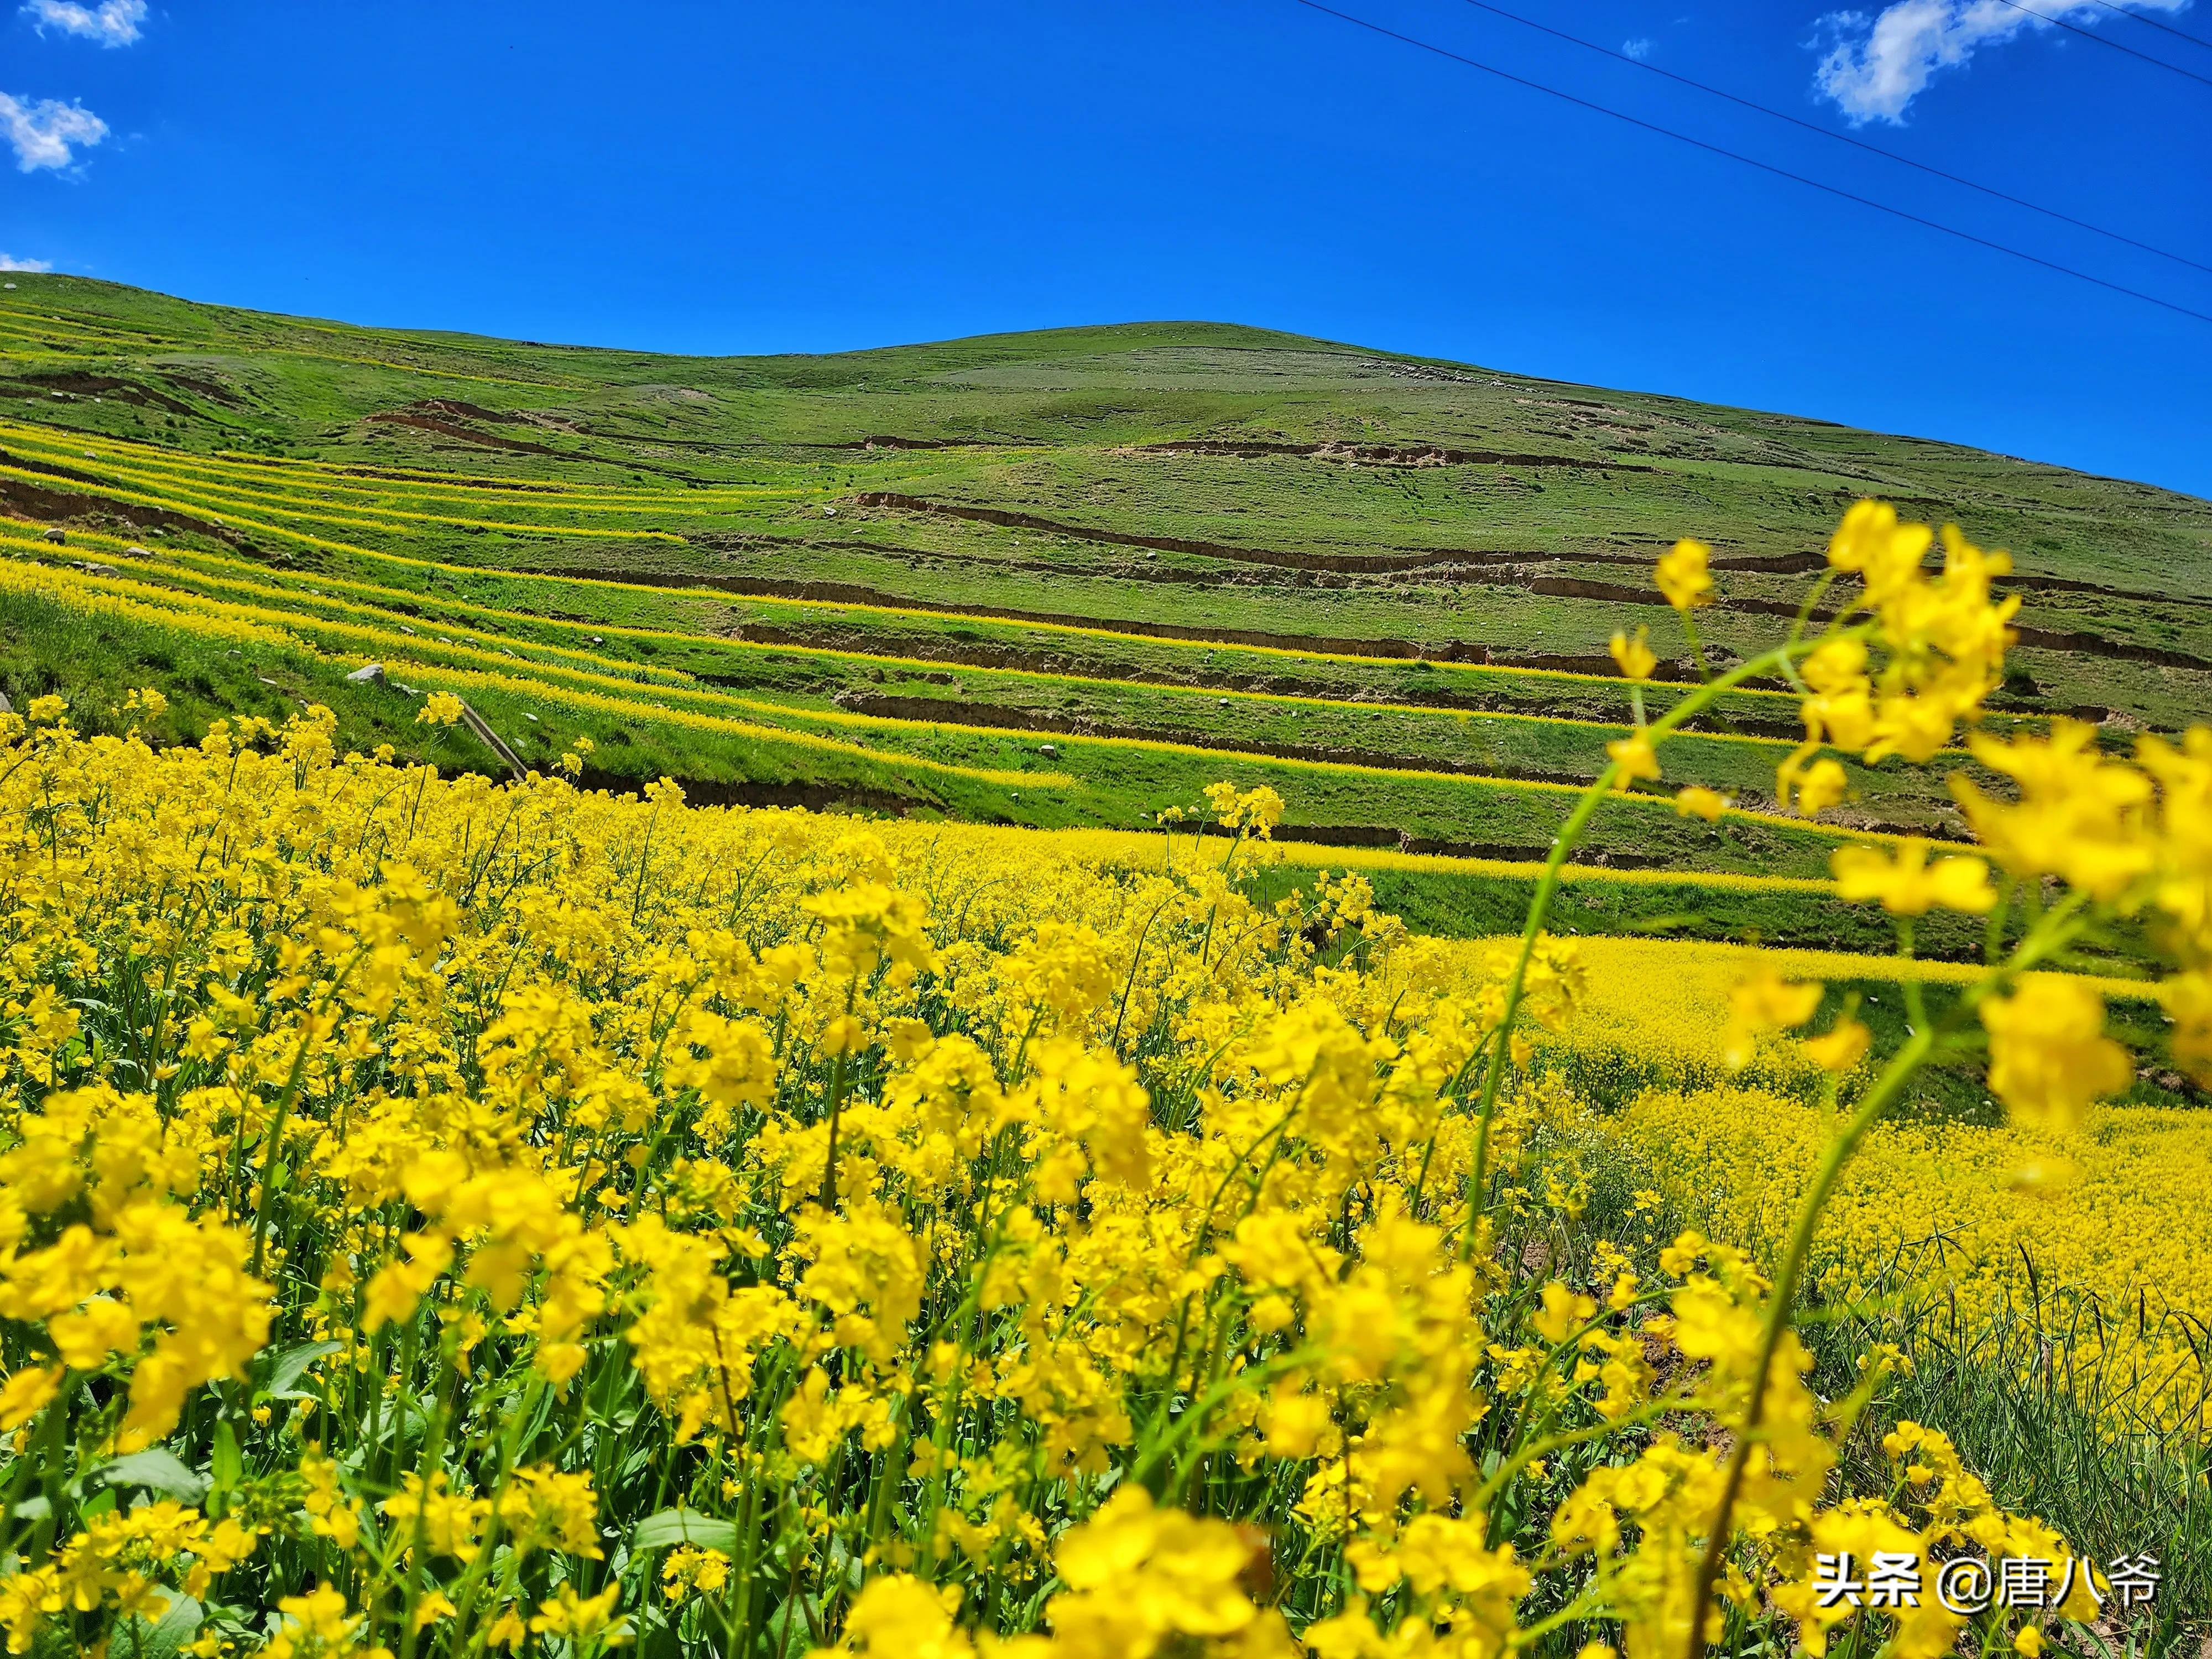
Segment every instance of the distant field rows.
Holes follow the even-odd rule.
[[[488,675],[510,692],[530,678],[548,697],[593,708],[630,707],[642,718],[683,718],[679,709],[726,720],[750,731],[773,729],[822,736],[823,727],[896,748],[926,767],[950,767],[957,774],[1045,787],[1041,777],[1007,767],[978,769],[935,758],[928,749],[949,733],[1033,755],[1036,744],[1012,742],[1001,728],[945,720],[903,720],[827,708],[810,709],[676,683],[650,687],[653,703],[639,705],[641,689],[630,677],[604,671],[628,666],[603,659],[591,668],[517,659],[495,640],[441,647],[435,640],[398,632],[392,617],[372,623],[349,622],[262,604],[222,601],[144,582],[131,570],[110,578],[81,576],[73,572],[48,573],[64,588],[77,584],[97,590],[136,590],[139,603],[174,607],[182,614],[220,617],[294,635],[340,654],[374,654],[408,662],[416,676],[434,685],[443,677]],[[1115,750],[1184,761],[1237,763],[1270,773],[1434,784],[1453,788],[1557,796],[1574,793],[1573,785],[1252,754],[1180,744],[1109,736],[1070,735],[1052,746],[1072,757]],[[1852,833],[1840,827],[1739,810],[1727,816],[1826,841]],[[1662,798],[1628,797],[1624,810],[1673,814],[1671,804]],[[4,544],[19,554],[41,550],[44,544],[12,536]],[[247,583],[222,584],[261,599],[271,596]]]
[[[627,719],[668,721],[738,741],[799,748],[879,765],[892,758],[878,750],[809,732],[719,716],[699,710],[657,707],[575,684],[554,684],[507,671],[525,665],[475,667],[393,659],[392,672],[429,688],[456,690],[478,698],[489,692],[551,707],[617,713]],[[190,596],[162,592],[146,597],[126,591],[134,585],[11,561],[0,563],[0,583],[9,592],[36,593],[99,615],[111,615],[235,646],[285,647],[297,642],[281,614],[188,600]],[[1532,861],[1413,854],[1364,847],[1311,847],[1293,842],[1283,845],[1281,860],[1304,867],[1327,866],[1526,881],[1540,867]],[[1570,883],[1713,890],[1723,893],[1827,895],[1833,886],[1822,878],[1727,872],[1621,870],[1580,866],[1566,873]],[[1064,773],[956,766],[915,756],[899,756],[896,765],[981,784],[1052,791],[1073,787],[1079,781]],[[1153,838],[1106,830],[1069,830],[1070,835],[1101,836],[1134,856]]]
[[[245,517],[219,522],[289,539],[318,550],[368,560],[404,565],[449,575],[481,574],[483,567],[428,559],[332,540],[282,526],[265,524]],[[1564,670],[1438,662],[1433,666],[1453,672],[1536,678],[1608,686],[1618,692],[1621,684],[1614,678]],[[748,595],[760,604],[814,611],[827,609],[911,617],[946,616],[946,611],[852,604],[833,600],[781,599],[773,595]],[[1369,665],[1373,659],[1359,654],[1280,647],[1239,647],[1244,650],[1288,659]],[[114,491],[101,484],[88,485],[111,498],[157,509],[189,512],[191,502],[179,497]],[[641,585],[613,580],[532,572],[530,580],[568,587],[641,589]],[[1109,638],[1155,641],[1156,635],[1124,634],[1109,627],[1028,622],[1025,626]],[[11,477],[46,486],[66,486],[79,482],[0,465],[0,477]],[[1743,698],[1768,697],[1788,702],[1788,694],[1747,687],[1736,695]],[[984,613],[954,615],[956,620],[988,623],[1000,620]],[[434,522],[459,528],[480,521],[439,518]],[[487,526],[529,534],[545,526]],[[1197,647],[1198,641],[1168,641]],[[67,459],[50,451],[58,462]]]
[[[1121,750],[1164,763],[1163,785],[1193,764],[1247,763],[1283,779],[1286,796],[1312,793],[1297,780],[1330,776],[1384,790],[1419,787],[1558,796],[1602,765],[1601,743],[1626,722],[1572,714],[1442,708],[1392,700],[1364,687],[1353,697],[1042,670],[1007,664],[960,667],[967,690],[945,696],[913,680],[942,681],[963,653],[908,638],[892,649],[871,631],[877,623],[990,623],[995,619],[948,612],[749,595],[748,610],[808,620],[836,616],[860,628],[860,638],[836,648],[790,639],[749,640],[701,615],[694,629],[643,629],[602,617],[598,595],[663,599],[665,589],[636,584],[521,574],[497,578],[542,599],[557,591],[582,599],[581,617],[551,617],[360,580],[329,567],[331,559],[416,573],[423,580],[496,577],[482,568],[338,541],[239,513],[244,483],[180,491],[153,465],[116,470],[153,489],[117,489],[107,480],[57,476],[80,470],[57,442],[23,443],[16,428],[0,422],[0,435],[55,473],[0,466],[0,476],[174,514],[222,509],[219,527],[272,536],[314,550],[318,569],[290,572],[186,545],[166,545],[133,574],[249,606],[334,650],[436,663],[441,653],[416,627],[465,634],[462,618],[483,625],[483,637],[459,642],[447,667],[514,678],[515,647],[556,658],[529,672],[597,697],[629,694],[639,678],[682,688],[668,695],[695,711],[792,730],[838,732],[969,773],[1020,770],[1037,745],[1009,733],[1034,731],[1073,757]],[[1712,757],[1689,774],[1759,796],[1787,739],[1759,732],[1686,733],[1684,743]],[[1557,684],[1625,702],[1620,679],[1568,671],[1450,664],[1432,665],[1446,679],[1469,685]],[[1369,665],[1345,653],[1241,647],[1237,654],[1299,665]],[[1752,805],[1729,817],[1820,841],[1853,831],[1759,812]],[[1122,643],[1149,637],[1075,624],[1024,624],[1024,636],[1047,631]],[[1887,809],[1914,828],[1948,833],[1921,805],[1902,801]],[[246,478],[264,464],[242,461],[166,469]],[[1326,809],[1369,826],[1398,820],[1379,799],[1371,807]],[[1206,681],[1214,650],[1182,641],[1182,657]],[[638,653],[674,648],[684,670],[638,662]],[[143,453],[143,447],[108,441],[81,459]],[[702,674],[746,686],[755,696],[686,683]],[[414,521],[459,527],[491,523],[424,513]],[[842,673],[846,685],[834,698],[809,684]],[[1518,814],[1511,842],[1523,845],[1533,827]],[[106,536],[85,544],[122,552],[129,543]],[[1440,839],[1440,826],[1407,830],[1416,841]],[[1650,687],[1654,712],[1678,692]],[[1881,819],[1859,815],[1858,830],[1883,832]],[[882,692],[858,682],[905,677]],[[1779,694],[1751,692],[1738,702],[1773,702]],[[1870,801],[1889,785],[1867,774]],[[1669,810],[1648,799],[1629,811]]]

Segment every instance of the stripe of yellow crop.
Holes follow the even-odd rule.
[[[1390,848],[1326,848],[1310,843],[1279,842],[1278,855],[1283,861],[1316,866],[1346,865],[1357,868],[1465,874],[1533,880],[1545,871],[1543,863],[1407,853]],[[1635,886],[1696,886],[1726,891],[1803,894],[1833,896],[1837,884],[1824,878],[1781,877],[1735,872],[1567,865],[1559,872],[1562,882]]]
[[[509,574],[513,573],[422,559],[318,537],[298,530],[234,514],[215,521],[228,527],[240,527],[322,550],[453,574]],[[194,510],[190,504],[170,498],[114,489],[104,489],[104,494],[88,495],[92,501],[120,501],[191,516]],[[39,487],[82,495],[95,486],[0,465],[0,476],[36,483]],[[636,585],[606,582],[597,579],[542,576],[531,573],[531,579],[629,590],[649,593],[665,591]]]
[[[395,528],[382,520],[432,523],[495,531],[605,539],[659,539],[684,544],[682,538],[665,532],[611,530],[533,523],[515,523],[419,512],[369,503],[340,503],[372,518],[343,517],[317,497],[274,491],[238,469],[216,473],[143,447],[95,441],[92,454],[108,462],[124,482],[154,488],[168,488],[191,500],[177,485],[198,486],[203,505],[229,512],[239,507],[356,527]],[[732,484],[712,490],[669,494],[630,504],[596,503],[573,494],[544,502],[549,510],[580,514],[659,513],[677,504],[708,509],[732,502],[804,497],[822,493],[817,489]],[[50,430],[35,428],[38,437],[12,440],[29,457],[77,465],[87,452],[53,437]],[[400,491],[361,489],[356,494],[391,495]],[[293,510],[279,504],[289,501],[312,510]],[[251,489],[244,497],[232,492]]]
[[[289,630],[240,617],[213,606],[204,611],[174,609],[144,601],[100,580],[62,568],[0,560],[0,589],[57,601],[87,614],[109,615],[233,643],[255,643],[307,651],[310,648]]]
[[[614,528],[606,529],[527,524],[447,517],[391,509],[368,509],[380,514],[377,518],[348,517],[326,510],[305,510],[287,507],[267,491],[242,496],[219,485],[195,483],[180,489],[173,480],[144,478],[130,466],[117,466],[113,471],[126,483],[167,489],[177,500],[205,511],[234,513],[240,508],[314,522],[382,530],[398,530],[393,520],[541,536],[574,537],[597,539],[653,540],[688,546],[683,537],[667,532]]]
[[[574,514],[662,514],[677,505],[711,509],[725,504],[813,496],[822,491],[745,485],[721,487],[626,503],[598,502],[578,493],[520,500],[511,506],[543,506],[549,510]],[[253,484],[252,480],[234,479],[228,483],[215,483],[216,488],[240,489],[252,487],[255,500],[282,501],[323,507],[336,506],[352,511],[440,523],[477,524],[496,529],[542,529],[549,526],[507,524],[461,518],[384,505],[376,501],[319,501],[315,496],[282,493]],[[408,497],[398,489],[379,491],[355,491],[358,495]],[[161,475],[171,470],[132,462],[132,470]],[[568,533],[597,534],[605,532],[580,529]],[[203,477],[194,482],[212,483]]]
[[[0,561],[0,569],[30,573],[30,580],[59,583],[71,591],[91,595],[105,594],[132,608],[133,614],[191,617],[209,622],[233,623],[269,636],[281,636],[288,645],[305,649],[305,642],[295,630],[303,623],[330,631],[370,632],[290,612],[238,605],[146,581],[123,571],[113,576],[97,576],[72,571],[64,567],[51,567]],[[36,545],[9,536],[3,540],[9,549],[28,550]]]
[[[312,623],[327,623],[331,620],[317,614],[316,607],[343,610],[365,620],[357,625],[371,631],[363,636],[400,644],[399,648],[419,650],[432,643],[412,632],[397,634],[402,619],[373,606],[356,605],[310,592],[276,589],[248,580],[210,575],[180,567],[176,560],[156,556],[154,568],[174,581],[197,583],[257,599],[281,599],[307,607],[305,611],[271,612]],[[531,650],[574,659],[592,669],[607,671],[607,677],[632,683],[680,687],[696,684],[696,678],[685,671],[653,665],[635,664],[562,646],[525,641]],[[497,636],[479,635],[463,642],[475,647],[501,643]],[[443,623],[456,635],[468,635],[471,630]],[[0,538],[0,545],[26,545],[14,538]],[[539,666],[536,659],[522,659]],[[125,574],[137,580],[136,572]]]
[[[275,571],[264,565],[191,548],[165,546],[137,550],[151,554],[153,567],[181,577],[215,581],[201,568],[239,574],[234,584],[274,599],[305,601],[318,597],[306,584],[404,605],[434,603],[444,612],[522,625],[593,632],[603,637],[635,637],[681,644],[712,643],[712,636],[611,624],[581,623],[503,610],[419,589],[392,588],[357,579],[318,572],[295,574]],[[531,648],[560,652],[606,665],[612,670],[665,678],[678,684],[696,679],[684,670],[640,664],[577,648],[530,641]],[[138,544],[99,532],[71,531],[71,535],[88,545],[120,550]],[[369,605],[360,607],[410,626],[428,620],[418,614]],[[47,552],[52,550],[18,536],[15,540],[27,550]],[[530,573],[491,572],[523,580],[532,579]],[[324,603],[343,603],[325,598]]]
[[[228,467],[231,476],[242,482],[258,482],[264,472],[293,472],[311,482],[326,478],[337,484],[356,478],[381,478],[386,475],[368,466],[356,469],[300,458],[252,454],[221,449],[201,455],[179,457],[177,452],[125,439],[106,439],[112,452],[149,463],[177,459]],[[423,490],[453,489],[465,493],[499,490],[551,497],[578,490],[583,487],[553,479],[503,479],[455,473],[437,480],[389,480]],[[51,437],[52,428],[33,427],[22,429]],[[0,420],[0,430],[7,430],[8,423]]]
[[[2055,1313],[2070,1334],[2069,1370],[2089,1376],[2100,1358],[2141,1382],[2136,1410],[2163,1426],[2191,1421],[2205,1382],[2203,1352],[2179,1327],[2212,1322],[2212,1260],[2201,1247],[2212,1232],[2212,1115],[2195,1110],[2113,1107],[2094,1109],[2078,1136],[2060,1136],[2020,1127],[1887,1122],[1873,1130],[1849,1164],[1823,1216],[1814,1263],[1825,1302],[1849,1299],[1883,1280],[1893,1293],[1900,1275],[1932,1304],[1954,1297],[1969,1323],[2039,1303],[2047,1322]],[[1796,1100],[1755,1091],[1648,1094],[1618,1119],[1618,1134],[1650,1164],[1661,1185],[1716,1235],[1771,1250],[1835,1128],[1828,1114]],[[2094,1296],[2105,1316],[2070,1322],[2055,1291]],[[2021,1193],[2021,1171],[2042,1171],[2032,1199]]]
[[[542,704],[557,704],[616,715],[643,724],[669,724],[770,744],[858,758],[880,768],[921,771],[1002,787],[1057,789],[1077,787],[1079,781],[1066,773],[972,768],[896,752],[890,753],[816,734],[659,706],[491,671],[458,669],[418,661],[395,661],[391,666],[429,687],[488,689]]]
[[[295,611],[283,611],[211,598],[185,590],[147,582],[132,572],[119,570],[114,577],[82,577],[88,582],[112,585],[113,591],[131,592],[144,605],[210,616],[234,617],[250,624],[290,631],[301,639],[322,638],[383,649],[385,654],[429,653],[455,656],[498,671],[514,662],[548,675],[574,678],[592,685],[634,692],[644,689],[667,695],[695,695],[681,685],[657,683],[644,686],[629,676],[603,674],[507,656],[493,649],[471,644],[445,644],[416,635],[401,635],[392,629],[336,620]]]
[[[52,556],[56,551],[54,544],[39,540],[43,526],[27,521],[0,519],[0,541],[37,556]],[[122,550],[137,544],[108,533],[71,527],[69,549]]]
[[[1268,842],[1258,855],[1267,862],[1310,869],[1376,869],[1530,881],[1541,877],[1546,866],[1540,862],[1406,853],[1387,848],[1328,847],[1309,842],[1285,841]],[[1133,831],[1100,828],[1038,829],[993,825],[964,825],[963,831],[981,836],[1048,839],[1067,854],[1158,868],[1165,859],[1193,858],[1206,863],[1218,863],[1223,843],[1218,837],[1177,834],[1170,839],[1160,831]],[[1684,886],[1727,891],[1772,891],[1833,896],[1837,884],[1825,879],[1753,876],[1727,872],[1670,871],[1567,865],[1559,872],[1563,882],[1597,884]]]
[[[417,477],[400,480],[369,465],[343,465],[301,458],[262,455],[219,449],[189,459],[231,464],[245,477],[258,470],[284,470],[324,481],[332,489],[371,490],[371,481],[384,479],[390,484],[424,492],[447,490],[467,493],[486,490],[503,490],[534,497],[618,500],[635,502],[672,503],[696,499],[702,490],[613,486],[547,478],[504,478],[457,473],[434,478]],[[122,439],[107,440],[115,448],[166,460],[176,458],[178,453]],[[714,485],[713,489],[752,488],[745,485]],[[52,428],[26,428],[51,436]]]
[[[0,314],[0,338],[10,334],[25,339],[66,338],[107,347],[120,343],[147,349],[162,349],[179,343],[171,342],[151,342],[132,336],[91,331],[80,324],[73,327],[46,321],[31,313],[15,312]]]
[[[42,326],[59,325],[74,328],[99,337],[120,339],[150,346],[186,345],[190,343],[176,337],[150,333],[143,330],[104,320],[91,320],[70,312],[56,318],[45,312],[27,309],[21,302],[0,307],[0,320]]]
[[[110,443],[99,446],[96,453],[127,472],[149,476],[157,482],[183,481],[218,489],[252,489],[255,501],[285,501],[320,507],[330,505],[313,495],[286,494],[271,489],[241,468],[211,468],[178,459],[167,453]],[[822,490],[732,484],[683,492],[665,492],[626,501],[597,501],[586,490],[528,492],[564,513],[655,513],[673,506],[815,495]],[[392,485],[378,488],[333,480],[308,480],[308,487],[333,495],[375,497],[412,496],[428,492],[428,487]],[[417,514],[371,501],[339,502],[363,512],[458,524],[483,523],[492,528],[518,527],[432,514]],[[49,438],[43,444],[36,441],[19,442],[19,448],[44,459],[70,460],[82,455],[63,447],[47,447],[57,441]],[[537,505],[526,496],[519,505]]]

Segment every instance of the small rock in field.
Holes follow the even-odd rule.
[[[48,529],[42,533],[40,539],[45,542],[58,544],[66,544],[67,534],[65,531],[58,527]]]
[[[1048,757],[1056,757],[1059,752],[1056,745],[1050,744],[1040,744],[1038,751],[1042,756]]]
[[[386,678],[386,672],[380,664],[372,663],[349,673],[344,678],[348,682],[358,684],[380,684]]]

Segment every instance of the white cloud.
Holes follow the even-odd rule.
[[[51,262],[33,259],[20,259],[3,252],[0,252],[0,272],[41,273],[52,270]]]
[[[148,12],[147,0],[105,0],[94,9],[70,0],[30,0],[22,8],[42,33],[50,26],[73,35],[96,40],[109,48],[128,46],[140,38],[140,26]]]
[[[1998,0],[1898,0],[1871,19],[1861,11],[1832,13],[1820,21],[1814,46],[1827,48],[1815,73],[1815,84],[1856,126],[1877,119],[1900,125],[1908,106],[1941,71],[1962,66],[1983,46],[2000,45],[2025,32],[2047,30],[2057,19],[2082,24],[2093,21],[2106,10],[2094,0],[2045,0],[2029,11]],[[2142,10],[2179,10],[2187,0],[2134,0]]]
[[[89,148],[99,143],[108,133],[106,123],[80,106],[52,100],[27,102],[0,92],[0,132],[14,148],[20,170],[27,173],[42,168],[61,168],[73,161],[72,145]]]
[[[1632,58],[1640,61],[1647,58],[1653,49],[1654,42],[1646,37],[1624,40],[1620,51]]]

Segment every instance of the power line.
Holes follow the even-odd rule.
[[[2148,25],[2203,48],[2212,51],[2212,42],[2170,25],[2159,19],[2135,11],[2112,0],[2094,0],[2097,3],[2119,15]]]
[[[1321,3],[1319,0],[1294,0],[1295,3],[1376,34],[1573,105],[1940,233],[2210,325],[2212,315],[2064,265],[1643,119]]]
[[[2028,16],[2057,27],[2175,74],[2212,88],[2212,78],[2154,57],[2096,32],[2067,21],[2064,18],[2043,13],[2021,3],[2019,0],[1999,0],[2002,3]]]
[[[2104,228],[1757,102],[1480,0],[1464,0],[1472,7],[1786,123],[2079,228],[2211,275],[2212,266]]]

